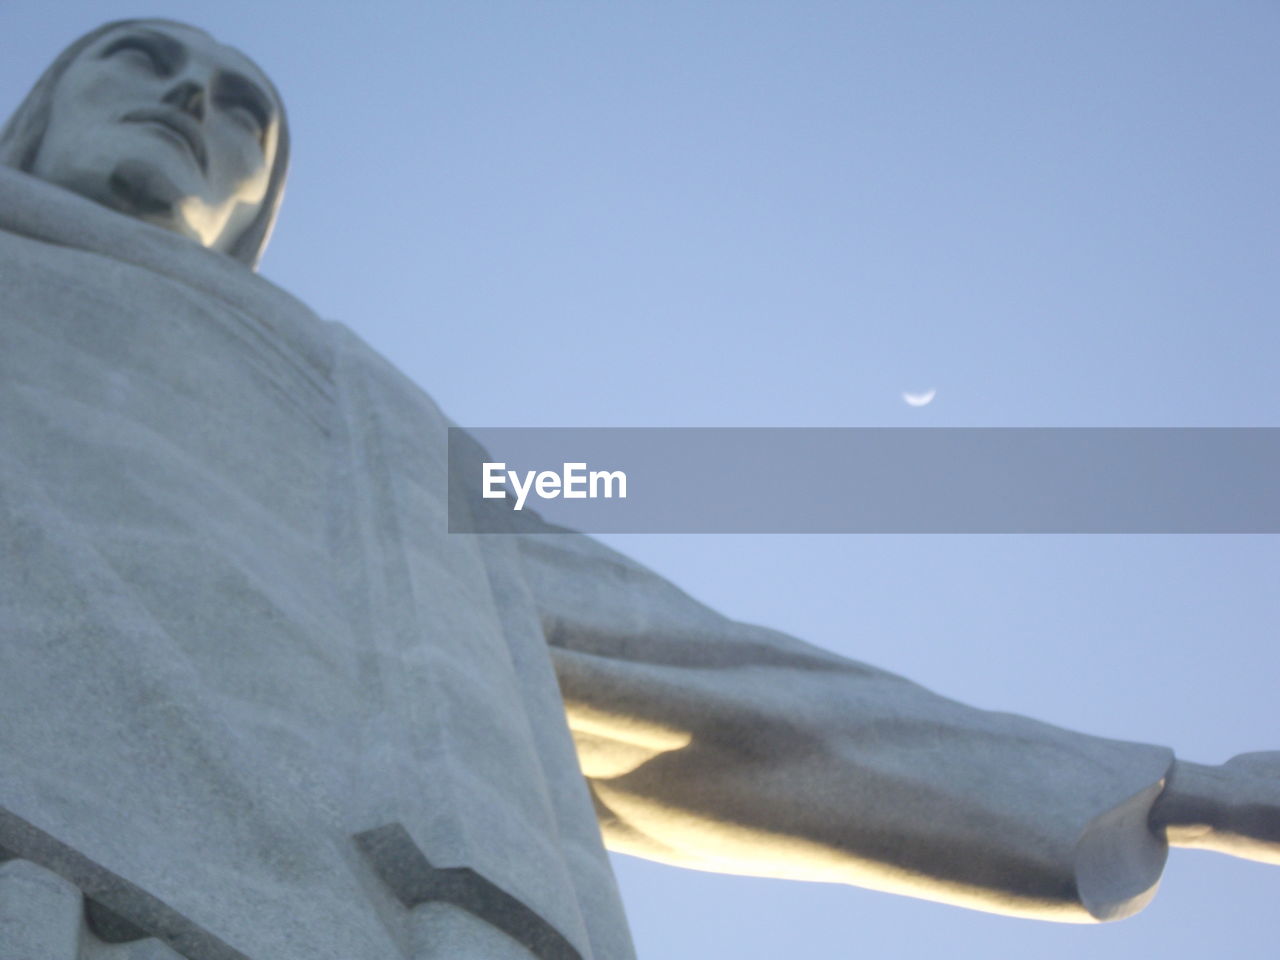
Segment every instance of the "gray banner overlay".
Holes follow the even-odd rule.
[[[590,533],[1280,533],[1280,428],[490,428],[450,431],[450,531],[474,533],[555,532],[547,524]]]

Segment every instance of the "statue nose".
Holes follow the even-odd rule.
[[[163,102],[176,108],[190,115],[198,121],[203,121],[205,112],[205,94],[204,87],[192,80],[185,80],[176,86],[163,98]]]

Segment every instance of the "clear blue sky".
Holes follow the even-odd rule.
[[[280,226],[263,271],[324,316],[344,320],[406,371],[464,425],[930,426],[1280,426],[1280,188],[1280,7],[1270,0],[1021,2],[586,2],[487,0],[354,4],[331,2],[45,2],[6,0],[0,7],[0,105],[8,111],[62,44],[107,18],[156,14],[191,21],[251,54],[277,80],[292,114],[296,162]],[[1216,763],[1239,751],[1280,747],[1279,541],[1272,537],[736,537],[610,538],[731,617],[765,623],[904,674],[954,698],[1110,736],[1170,744],[1190,759]],[[1174,854],[1160,897],[1144,914],[1119,924],[1085,929],[1006,919],[846,888],[704,875],[617,859],[641,960],[1027,957],[1270,956],[1279,932],[1280,870],[1203,854]],[[901,391],[938,388],[932,406],[908,409]]]

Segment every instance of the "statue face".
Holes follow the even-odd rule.
[[[65,70],[53,91],[47,127],[30,172],[112,208],[185,235],[208,247],[225,250],[255,217],[265,197],[277,146],[280,110],[263,73],[243,55],[193,29],[143,22],[111,31],[86,48]]]

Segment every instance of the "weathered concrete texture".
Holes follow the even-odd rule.
[[[412,960],[531,960],[537,956],[526,947],[496,928],[479,920],[476,916],[449,902],[423,903],[414,910],[412,921]]]
[[[133,943],[116,945],[98,945],[85,947],[79,960],[184,960],[181,954],[156,939],[150,938]]]
[[[424,914],[452,918],[455,913],[416,909],[447,904],[468,914],[471,919],[465,922],[450,920],[447,928],[456,932],[445,938],[451,942],[461,935],[459,931],[469,930],[479,924],[507,934],[511,942],[520,944],[540,960],[582,960],[581,955],[566,938],[542,917],[482,875],[467,867],[438,868],[429,862],[400,823],[387,825],[358,835],[356,840],[379,876],[403,905],[414,912],[414,931],[424,931],[430,926],[421,919]]]
[[[76,886],[58,873],[27,860],[13,857],[0,865],[0,956],[7,960],[184,960],[184,956],[165,943],[141,933],[131,924],[88,900]]]
[[[427,398],[343,329],[319,322],[296,302],[225,258],[8,170],[0,172],[0,282],[8,292],[0,321],[0,495],[3,737],[7,766],[0,797],[16,835],[0,842],[21,855],[94,865],[249,960],[388,958],[410,949],[410,912],[375,873],[353,838],[364,831],[399,822],[434,866],[471,869],[540,916],[586,957],[629,957],[625,923],[577,765],[536,612],[526,592],[493,581],[519,568],[514,546],[448,536],[444,526],[446,423]],[[92,890],[91,895],[145,930],[157,921]]]
[[[82,897],[74,885],[51,871],[23,859],[12,859],[0,865],[0,956],[13,960],[78,960],[82,910]]]

